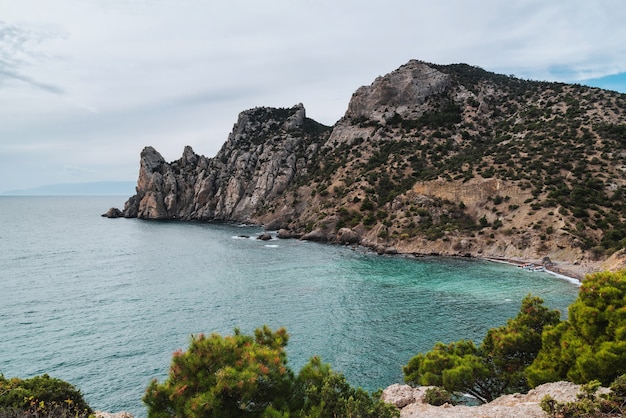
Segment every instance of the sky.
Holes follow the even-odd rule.
[[[178,159],[188,144],[199,154],[214,156],[227,138],[241,111],[259,106],[288,107],[303,102],[309,117],[330,126],[343,116],[353,91],[413,59],[440,64],[467,63],[491,71],[531,79],[589,84],[626,93],[626,5],[620,0],[273,0],[0,0],[0,193],[50,184],[137,180],[140,150],[149,145],[155,147],[169,162]]]

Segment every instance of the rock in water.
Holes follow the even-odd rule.
[[[102,217],[113,218],[117,218],[123,216],[123,215],[122,211],[117,208],[113,207],[112,207],[105,213],[101,215]]]
[[[302,240],[309,241],[324,242],[328,241],[328,236],[323,230],[319,229],[316,229],[312,231],[303,235],[300,239]]]
[[[267,233],[261,233],[257,238],[257,240],[268,241],[272,239],[272,238],[271,234]]]
[[[361,239],[359,234],[351,229],[347,228],[340,228],[337,234],[337,242],[344,244],[359,244]]]

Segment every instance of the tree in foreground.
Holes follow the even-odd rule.
[[[76,418],[84,418],[92,416],[93,411],[85,401],[79,390],[69,383],[59,379],[53,378],[45,374],[27,379],[13,378],[7,379],[0,373],[0,417],[23,417]]]
[[[168,378],[162,383],[152,380],[143,399],[148,408],[149,417],[328,417],[391,417],[399,415],[397,409],[382,402],[361,389],[351,388],[342,374],[336,373],[314,356],[296,378],[288,366],[284,349],[288,341],[286,330],[281,328],[274,332],[266,326],[255,331],[254,336],[245,335],[235,328],[234,335],[223,337],[218,334],[193,336],[187,352],[178,351],[174,354]]]
[[[506,325],[489,330],[480,346],[476,347],[472,341],[463,340],[449,344],[437,343],[431,351],[414,356],[403,369],[406,382],[410,384],[439,386],[450,392],[470,394],[482,402],[489,402],[503,394],[527,391],[528,387],[526,383],[524,371],[535,359],[541,347],[542,342],[541,337],[544,327],[559,323],[560,313],[543,306],[543,299],[529,295],[523,299],[520,311],[516,317],[508,321]]]
[[[192,337],[188,351],[174,353],[168,379],[162,385],[153,380],[150,384],[143,399],[148,407],[149,417],[208,417],[212,416],[231,417],[260,416],[263,411],[270,406],[277,410],[288,410],[289,392],[294,380],[293,374],[286,366],[286,356],[284,349],[289,338],[284,327],[273,333],[268,327],[256,330],[254,336],[243,335],[236,329],[234,335],[225,337],[215,334],[208,336],[202,334]]]
[[[532,387],[550,381],[567,380],[577,383],[586,383],[596,379],[604,385],[608,385],[619,376],[626,373],[626,271],[618,272],[602,272],[588,275],[583,282],[577,299],[568,307],[568,320],[546,330],[543,336],[542,349],[534,362],[527,370],[528,381]]]
[[[291,415],[297,417],[325,417],[332,418],[336,417],[387,418],[399,416],[399,411],[395,407],[380,400],[380,393],[372,395],[360,388],[354,388],[350,386],[344,375],[333,371],[328,364],[322,363],[319,357],[313,357],[301,370],[298,376],[296,392],[300,394],[298,398],[298,406]]]

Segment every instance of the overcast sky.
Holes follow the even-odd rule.
[[[309,117],[331,126],[343,115],[353,91],[413,59],[442,64],[465,62],[492,71],[532,79],[571,82],[613,76],[596,82],[626,93],[626,7],[623,0],[372,0],[249,0],[0,0],[0,191],[29,188],[46,184],[136,179],[142,147],[152,144],[169,161],[179,159],[185,145],[191,145],[197,153],[213,157],[226,139],[240,111],[257,106],[289,107],[302,101]]]

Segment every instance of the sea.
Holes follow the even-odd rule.
[[[202,333],[232,334],[235,327],[248,334],[259,326],[286,327],[290,337],[286,351],[290,367],[296,372],[314,355],[345,375],[350,384],[372,391],[402,381],[402,368],[414,354],[430,350],[435,343],[471,339],[479,343],[489,328],[502,325],[518,312],[522,298],[529,293],[542,297],[548,307],[559,309],[565,318],[568,305],[577,297],[578,287],[574,282],[542,272],[530,272],[508,265],[473,259],[425,257],[380,256],[358,247],[339,246],[294,240],[259,241],[260,227],[232,224],[104,218],[100,215],[113,206],[122,207],[126,197],[0,197],[0,372],[6,378],[48,374],[77,386],[93,409],[112,412],[127,411],[144,418],[147,414],[141,398],[151,379],[165,380],[174,350],[186,349],[192,335]]]

